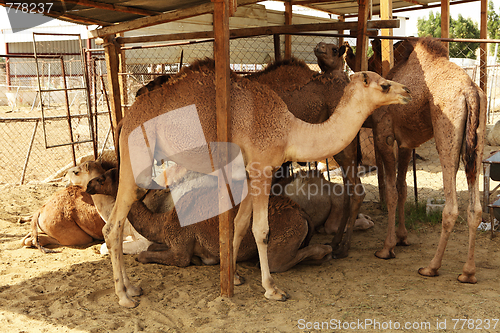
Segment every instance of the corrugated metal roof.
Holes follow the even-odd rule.
[[[76,23],[92,24],[96,24],[105,26],[136,19],[160,14],[168,12],[181,12],[198,6],[211,4],[211,0],[92,0],[65,0],[64,2],[55,0],[47,1],[31,0],[30,3],[45,3],[49,2],[53,3],[51,11],[47,16],[56,17],[60,19]],[[316,0],[299,0],[292,3],[301,5],[331,13],[341,15],[352,15],[357,14],[358,8],[357,0],[344,0],[334,1]],[[410,8],[412,7],[416,9],[424,8],[431,4],[439,4],[441,1],[433,0],[393,0],[393,9]],[[380,0],[373,0],[373,14],[379,13]],[[8,7],[9,0],[0,0],[0,5]],[[238,4],[260,1],[242,0],[238,0]],[[462,3],[463,2],[476,1],[478,0],[452,1]]]

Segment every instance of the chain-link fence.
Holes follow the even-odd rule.
[[[40,117],[35,98],[36,76],[31,59],[24,59],[24,64],[10,65],[8,74],[5,68],[0,67],[0,104],[3,111],[0,129],[3,151],[1,158],[2,170],[1,182],[18,182],[26,168],[26,180],[42,180],[71,162],[70,148],[66,146],[58,148],[45,149],[43,134],[41,129],[35,125]],[[168,45],[127,45],[122,48],[126,63],[124,72],[119,74],[125,84],[127,95],[124,99],[124,107],[133,103],[138,90],[159,75],[177,73],[180,68],[199,58],[213,57],[213,41],[198,41]],[[110,129],[106,91],[106,70],[103,52],[94,52],[87,60],[86,66],[89,71],[88,93],[90,97],[91,108],[98,111],[97,116],[93,116],[96,126],[99,151],[104,146],[112,145],[112,139],[109,135]],[[230,40],[231,66],[234,71],[243,73],[261,70],[276,57],[276,40],[272,35]],[[416,174],[419,199],[421,201],[429,197],[443,197],[440,163],[433,140],[416,149]],[[292,55],[307,62],[314,70],[319,70],[312,50],[318,42],[333,43],[339,44],[339,36],[322,36],[305,35],[291,35]],[[480,49],[473,43],[460,43],[459,47],[452,47],[457,57],[450,60],[461,66],[478,84],[481,77],[479,66]],[[490,125],[496,122],[500,113],[500,105],[497,101],[498,87],[496,58],[490,57],[487,73],[489,114],[488,119]],[[363,164],[367,166],[375,166],[372,129],[362,129],[360,138],[363,154]],[[376,172],[366,173],[362,178],[367,194],[365,201],[378,201],[378,186]],[[65,59],[67,82],[83,80],[83,70],[69,59]],[[85,98],[75,93],[70,95],[71,110],[82,114],[88,103]],[[48,62],[44,67],[42,81],[46,84],[57,85],[61,78],[56,75],[49,77]],[[408,175],[408,199],[412,201],[414,190],[414,174],[410,164]],[[461,166],[457,179],[458,191],[467,191],[467,182]],[[92,154],[92,147],[88,144],[76,145],[78,156]],[[283,58],[285,47],[284,43],[285,37],[281,35],[278,54]],[[78,135],[78,128],[88,127],[86,123],[75,122],[72,126]],[[62,132],[62,128],[59,132],[47,132],[49,136],[58,137]],[[22,67],[28,74],[22,74],[15,66]],[[57,105],[55,97],[50,103],[51,107]],[[31,150],[29,162],[26,166],[26,157]],[[341,177],[335,177],[331,180],[341,182]],[[354,47],[355,40],[349,39],[350,45]],[[34,118],[20,121],[15,118]]]
[[[82,157],[90,155],[94,157],[94,145],[92,141],[96,141],[96,151],[100,152],[105,147],[110,147],[114,145],[110,128],[109,109],[106,96],[104,62],[90,56],[82,57],[82,53],[70,52],[66,49],[57,49],[61,42],[36,42],[36,58],[34,53],[26,55],[0,55],[5,61],[0,68],[0,143],[2,150],[0,157],[0,183],[23,183],[33,181],[42,181],[55,176],[60,176],[60,171],[73,164]],[[89,61],[96,66],[87,66]]]

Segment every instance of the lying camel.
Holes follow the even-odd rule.
[[[137,232],[127,220],[125,223],[123,234],[123,254],[136,254],[146,250],[152,243]],[[82,187],[82,188],[86,190],[88,182],[97,176],[104,174],[104,170],[98,174],[92,171],[97,168],[98,162],[86,162],[68,170],[67,177],[69,178],[70,184]],[[105,223],[108,219],[115,202],[114,198],[108,195],[96,194],[92,194],[91,197],[94,205],[98,213]],[[103,243],[100,249],[100,253],[104,255],[109,253],[106,243]],[[153,198],[153,195],[148,196]]]
[[[148,239],[156,243],[166,245],[166,249],[159,251],[145,251],[140,253],[137,259],[143,263],[158,263],[183,267],[188,266],[193,260],[193,256],[199,257],[203,263],[211,265],[219,263],[219,231],[218,218],[214,217],[197,223],[181,227],[177,213],[187,208],[205,212],[207,206],[218,206],[218,198],[212,195],[208,188],[202,188],[195,191],[189,191],[176,203],[175,208],[165,213],[156,214],[150,211],[143,202],[138,201],[133,204],[128,215],[128,219],[137,231]],[[269,267],[271,272],[283,272],[302,262],[318,264],[329,259],[332,248],[328,245],[311,245],[303,246],[310,231],[310,226],[307,218],[297,204],[283,196],[271,196],[269,203],[269,212],[270,234],[268,246],[269,256]],[[104,174],[90,181],[87,187],[87,192],[92,195],[103,194],[115,197],[118,190],[118,169],[111,169]],[[249,230],[243,238],[238,254],[237,261],[245,261],[255,258],[258,254],[256,244]]]
[[[346,188],[343,184],[335,183],[328,181],[321,175],[313,171],[311,172],[301,172],[297,173],[293,176],[282,179],[273,184],[271,193],[275,195],[283,195],[288,197],[300,206],[309,216],[313,229],[321,233],[333,234],[338,232],[341,227],[343,207],[344,202],[343,195]],[[354,224],[353,230],[365,230],[374,226],[373,221],[367,216],[363,214],[358,214]],[[352,190],[359,191],[363,189],[354,187]],[[348,227],[344,226],[344,233]]]
[[[265,297],[274,300],[286,300],[289,295],[276,287],[269,270],[267,245],[269,236],[268,215],[269,190],[271,183],[272,171],[286,161],[317,161],[339,153],[353,140],[366,118],[377,108],[383,105],[408,103],[411,99],[409,90],[401,84],[386,80],[371,71],[353,74],[336,109],[328,120],[320,124],[309,124],[294,117],[277,94],[266,86],[232,74],[230,87],[231,103],[231,143],[240,147],[249,177],[249,193],[241,203],[234,222],[234,260],[238,257],[239,246],[250,225],[251,216],[253,211],[253,222],[252,229],[258,249]],[[104,231],[105,238],[110,250],[116,294],[122,306],[133,307],[137,305],[132,296],[141,295],[141,289],[131,284],[125,272],[121,238],[124,222],[133,203],[142,197],[152,183],[152,166],[155,156],[160,159],[165,156],[173,157],[175,162],[195,171],[205,172],[209,161],[199,159],[198,150],[191,149],[201,142],[217,142],[215,92],[215,65],[213,60],[203,60],[183,68],[181,72],[158,89],[138,97],[123,120],[123,125],[119,138],[120,169],[119,174],[120,179],[116,202]],[[192,127],[198,120],[202,133]],[[176,117],[176,123],[162,121],[171,117]],[[186,115],[199,117],[191,122]]]
[[[87,245],[97,240],[104,240],[102,230],[104,222],[97,211],[93,203],[92,197],[85,191],[85,187],[73,185],[53,194],[48,200],[31,218],[31,232],[26,235],[22,240],[22,244],[29,247],[33,246],[45,253],[56,251],[47,249],[43,246],[50,245],[77,246]],[[68,170],[67,175],[70,180],[79,175],[83,170],[85,177],[81,177],[83,182],[87,181],[103,174],[104,171],[98,162],[86,162],[78,167]]]

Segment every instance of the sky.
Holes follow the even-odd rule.
[[[432,8],[434,9],[429,9],[410,11],[409,12],[395,13],[394,15],[409,18],[406,22],[406,36],[416,36],[417,32],[417,20],[420,18],[427,18],[430,11],[437,13],[439,12],[439,8]],[[450,6],[450,14],[453,18],[457,18],[460,13],[465,18],[469,18],[469,17],[479,25],[480,17],[480,1]],[[0,7],[0,29],[9,29],[10,25],[7,16],[5,7]],[[3,33],[0,33],[0,54],[5,54],[5,38]],[[276,4],[271,4],[267,6],[270,8],[284,10],[284,5],[280,1]],[[45,26],[52,26],[62,24],[67,24],[67,23],[55,20],[45,23]],[[492,0],[494,4],[494,8],[497,13],[500,14],[500,0]]]

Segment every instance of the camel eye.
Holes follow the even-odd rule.
[[[79,171],[73,171],[74,175],[78,175],[79,173]]]
[[[389,90],[391,85],[389,84],[382,84],[381,86],[383,91],[387,93]]]
[[[338,53],[337,49],[332,49],[332,54],[335,55]]]

